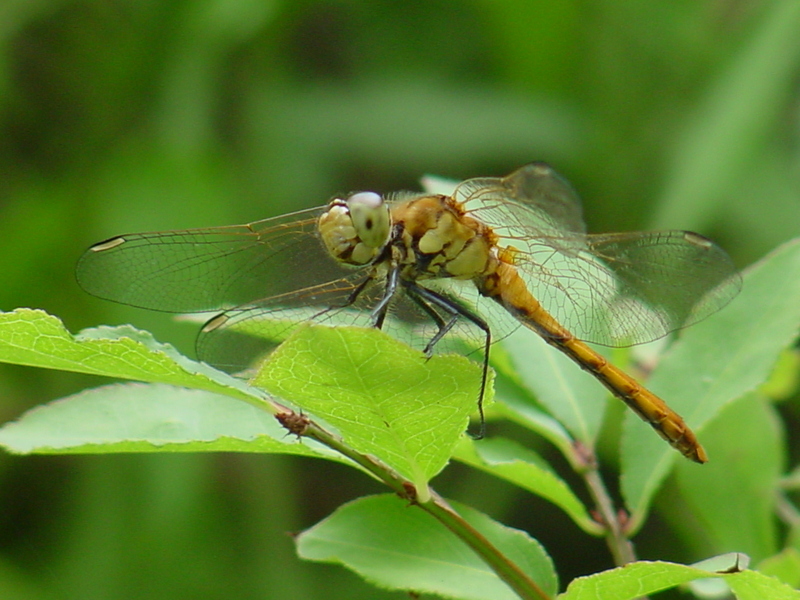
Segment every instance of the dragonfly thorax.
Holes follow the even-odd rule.
[[[391,226],[389,209],[381,196],[373,192],[360,192],[343,199],[336,198],[330,202],[328,208],[319,218],[317,225],[318,233],[328,252],[337,260],[343,263],[355,266],[363,266],[373,262],[389,241]]]
[[[438,195],[428,196],[423,195],[394,206],[391,214],[393,226],[399,237],[392,243],[398,247],[400,256],[397,262],[401,264],[403,277],[410,279],[451,278],[462,279],[474,279],[494,270],[496,237],[490,227],[469,215],[462,205],[451,197]]]

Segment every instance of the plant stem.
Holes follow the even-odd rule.
[[[602,479],[594,461],[586,461],[581,473],[594,502],[598,513],[606,529],[605,539],[616,565],[620,566],[636,560],[635,552],[632,543],[628,538],[618,512],[614,510],[613,501]]]
[[[343,440],[324,429],[307,417],[284,407],[283,411],[275,416],[281,424],[294,435],[313,439],[351,459],[369,473],[384,483],[401,497],[429,513],[471,548],[497,575],[503,581],[524,600],[550,600],[550,596],[514,563],[460,515],[440,496],[432,490],[425,490],[426,501],[418,501],[418,492],[412,483],[402,477],[389,467],[374,457],[362,454],[349,447]]]
[[[504,582],[524,600],[546,600],[551,597],[543,590],[513,562],[504,555],[479,532],[459,515],[441,496],[432,492],[432,501],[418,505],[438,520],[463,541],[485,561]]]

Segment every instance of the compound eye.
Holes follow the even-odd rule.
[[[359,239],[370,248],[381,248],[387,243],[390,233],[391,226],[389,208],[381,196],[373,192],[360,192],[350,196],[346,201],[352,222]]]

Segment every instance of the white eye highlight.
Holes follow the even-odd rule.
[[[373,192],[359,192],[349,197],[346,202],[349,210],[352,223],[361,241],[370,248],[382,248],[388,240],[391,227],[389,209],[380,195]]]

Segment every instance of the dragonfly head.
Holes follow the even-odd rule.
[[[329,253],[338,261],[355,266],[363,266],[373,261],[388,242],[391,230],[391,221],[389,208],[381,196],[373,192],[360,192],[351,195],[345,199],[338,198],[331,201],[327,209],[318,220],[318,232]]]

